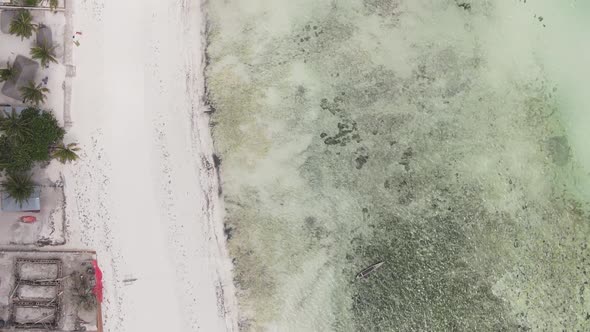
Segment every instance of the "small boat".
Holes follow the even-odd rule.
[[[20,219],[21,222],[26,223],[33,223],[37,221],[37,218],[34,216],[22,216]]]
[[[374,264],[366,268],[361,271],[356,275],[356,279],[367,278],[369,274],[370,274],[379,268],[385,263],[384,261],[380,261],[380,262]]]

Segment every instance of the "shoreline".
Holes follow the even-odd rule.
[[[198,9],[188,10],[194,15],[186,23],[194,25],[185,35],[187,41],[191,41],[192,32],[198,31],[199,39],[199,46],[188,47],[187,51],[193,51],[189,55],[190,59],[199,59],[199,69],[193,79],[188,91],[199,91],[196,95],[192,96],[192,106],[198,106],[198,111],[193,111],[193,128],[199,128],[191,133],[196,136],[194,142],[201,142],[200,146],[205,150],[202,155],[204,162],[200,167],[201,182],[202,186],[207,188],[206,193],[208,197],[207,214],[207,220],[214,231],[214,244],[216,245],[217,255],[213,255],[214,265],[217,269],[217,277],[219,284],[217,295],[222,297],[224,303],[221,307],[224,311],[228,331],[239,331],[238,323],[239,319],[238,314],[239,310],[236,289],[233,279],[233,268],[227,245],[227,241],[224,231],[224,204],[221,194],[220,170],[215,160],[215,149],[210,124],[210,113],[211,107],[208,103],[207,96],[205,73],[208,63],[207,47],[208,17],[205,7],[207,0],[199,0]],[[186,72],[192,72],[189,66]],[[197,21],[201,25],[195,25]]]
[[[218,195],[218,176],[213,159],[213,147],[204,95],[204,78],[205,14],[200,5],[133,1],[117,5],[89,1],[74,4],[74,30],[84,33],[74,53],[76,72],[72,85],[72,126],[67,135],[79,141],[83,151],[81,160],[65,170],[69,247],[85,247],[95,249],[104,275],[104,291],[103,314],[105,331],[167,330],[172,331],[238,331],[237,304],[232,277],[232,268],[223,233],[223,204]],[[106,22],[121,22],[121,26],[113,25]],[[138,279],[129,285],[127,279]]]

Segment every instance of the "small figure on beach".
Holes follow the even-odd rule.
[[[82,32],[78,31],[71,37],[73,38],[73,42],[76,46],[80,46],[80,42],[77,40],[77,36],[82,36]]]
[[[132,284],[136,281],[139,280],[135,277],[130,275],[127,275],[125,279],[123,279],[123,284],[126,286],[128,286]]]

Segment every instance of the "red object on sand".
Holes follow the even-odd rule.
[[[20,219],[21,222],[26,223],[33,223],[37,221],[37,218],[34,216],[22,216]]]
[[[96,282],[93,291],[99,303],[102,303],[103,297],[102,271],[100,269],[96,260],[92,260],[92,264],[95,274],[95,280]]]

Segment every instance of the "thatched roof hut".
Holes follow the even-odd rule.
[[[9,34],[10,24],[15,16],[17,15],[18,11],[16,10],[4,10],[0,11],[0,31],[3,33]]]
[[[51,30],[48,26],[42,25],[38,28],[38,29],[36,33],[36,40],[37,46],[42,46],[44,45],[50,47],[53,45],[52,35],[52,31]]]
[[[16,73],[14,78],[5,82],[2,88],[2,93],[7,96],[13,98],[17,100],[21,100],[22,98],[20,91],[20,88],[28,84],[29,82],[34,81],[39,65],[38,63],[32,60],[21,55],[18,55],[13,64],[13,69]]]

